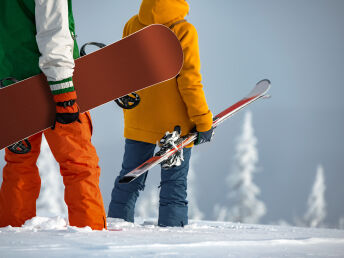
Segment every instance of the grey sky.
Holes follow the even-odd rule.
[[[187,18],[198,29],[204,88],[210,108],[216,114],[246,95],[257,81],[267,78],[272,82],[271,99],[258,102],[249,107],[253,114],[253,124],[258,142],[260,172],[256,174],[255,182],[261,189],[261,198],[267,206],[267,214],[262,221],[267,223],[283,219],[291,222],[294,216],[302,217],[306,210],[307,201],[316,173],[316,168],[319,163],[323,164],[326,186],[327,216],[326,223],[332,226],[336,226],[340,217],[344,217],[344,189],[343,185],[344,177],[343,141],[344,123],[343,110],[344,80],[344,1],[337,0],[189,0],[190,12]],[[198,157],[194,169],[199,176],[196,180],[199,194],[199,206],[206,215],[206,219],[212,219],[211,211],[215,203],[224,201],[225,187],[223,180],[230,169],[234,152],[235,138],[239,136],[244,113],[235,116],[217,129],[213,143],[194,148],[193,154]],[[99,41],[108,44],[120,39],[125,22],[138,11],[141,0],[105,0],[99,1],[83,0],[75,0],[73,6],[79,45],[89,41]],[[94,126],[94,141],[101,159],[101,186],[106,209],[110,200],[110,193],[114,179],[120,168],[123,151],[123,130],[121,110],[112,102],[92,111]],[[147,187],[157,187],[160,170],[156,169],[150,173]]]

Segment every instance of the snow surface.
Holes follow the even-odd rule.
[[[108,218],[108,230],[98,231],[92,231],[89,227],[79,228],[68,226],[65,219],[60,217],[51,218],[45,217],[35,217],[25,223],[24,227],[18,228],[8,227],[0,229],[0,257],[92,257],[96,256],[101,257],[246,257],[344,257],[344,230],[320,229],[244,224],[225,222],[193,221],[187,226],[183,228],[165,228],[157,227],[154,219],[145,220],[137,218],[135,224]]]

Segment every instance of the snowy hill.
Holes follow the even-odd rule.
[[[191,221],[190,225],[183,228],[163,228],[155,226],[155,220],[143,220],[139,218],[135,224],[108,219],[108,231],[93,231],[88,228],[78,228],[66,226],[66,220],[59,217],[53,218],[37,217],[28,221],[22,228],[14,228],[10,227],[0,228],[0,257],[91,257],[95,256],[104,257],[220,257],[344,257],[344,230],[299,228],[283,226],[274,226],[203,221]]]

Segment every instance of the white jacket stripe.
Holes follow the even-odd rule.
[[[73,87],[74,87],[73,84],[73,82],[72,81],[68,81],[68,82],[59,83],[59,84],[50,85],[51,91],[58,91]]]
[[[69,30],[68,7],[68,0],[35,0],[35,13],[37,34],[36,39],[41,56],[39,59],[39,67],[46,76],[48,81],[57,81],[72,77],[74,69],[73,49],[74,45],[74,41]]]

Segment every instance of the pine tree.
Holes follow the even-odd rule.
[[[153,188],[146,193],[145,193],[139,199],[136,206],[136,213],[138,217],[145,218],[154,218],[158,217],[159,203],[159,192],[157,188]],[[188,198],[187,198],[189,202],[188,207],[188,211],[189,209],[188,215],[190,219],[200,220],[205,216],[200,210],[197,204],[197,200],[196,196],[197,194],[195,186],[195,182],[193,166],[190,161],[190,167],[188,177]],[[196,157],[193,157],[194,161]]]
[[[154,188],[152,188],[145,196],[141,196],[137,204],[136,211],[137,216],[147,219],[148,218],[156,218],[158,217],[159,193],[158,189]]]
[[[339,220],[339,229],[340,229],[344,230],[344,217],[341,217]]]
[[[196,155],[192,158],[193,162],[191,160],[190,163],[190,167],[188,173],[188,200],[188,215],[190,219],[199,220],[203,219],[204,215],[200,209],[199,209],[197,201],[197,192],[195,179],[195,175],[193,167],[193,163],[196,159]]]
[[[59,168],[51,152],[46,140],[44,136],[42,138],[41,151],[40,155],[38,159],[37,164],[42,181],[40,195],[37,201],[37,214],[41,216],[66,216],[67,212],[67,209],[63,198],[64,194],[64,187],[62,182],[62,178],[59,172]]]
[[[308,209],[304,217],[304,219],[307,225],[311,227],[318,227],[323,225],[323,222],[326,216],[326,210],[325,191],[326,189],[324,175],[324,170],[322,166],[318,164],[316,176],[312,189],[310,196],[309,194],[308,203]]]
[[[229,192],[227,196],[228,201],[227,208],[219,205],[215,206],[214,211],[216,218],[235,222],[252,223],[259,223],[260,218],[266,213],[266,208],[264,203],[256,198],[260,193],[259,188],[253,183],[253,174],[257,171],[256,164],[258,162],[257,139],[254,134],[254,130],[252,124],[252,113],[248,110],[245,115],[242,134],[238,139],[236,147],[236,154],[234,158],[234,164],[233,169],[226,179]]]
[[[228,210],[226,206],[223,206],[219,204],[216,204],[214,207],[213,211],[215,218],[216,221],[226,221],[228,216]]]

